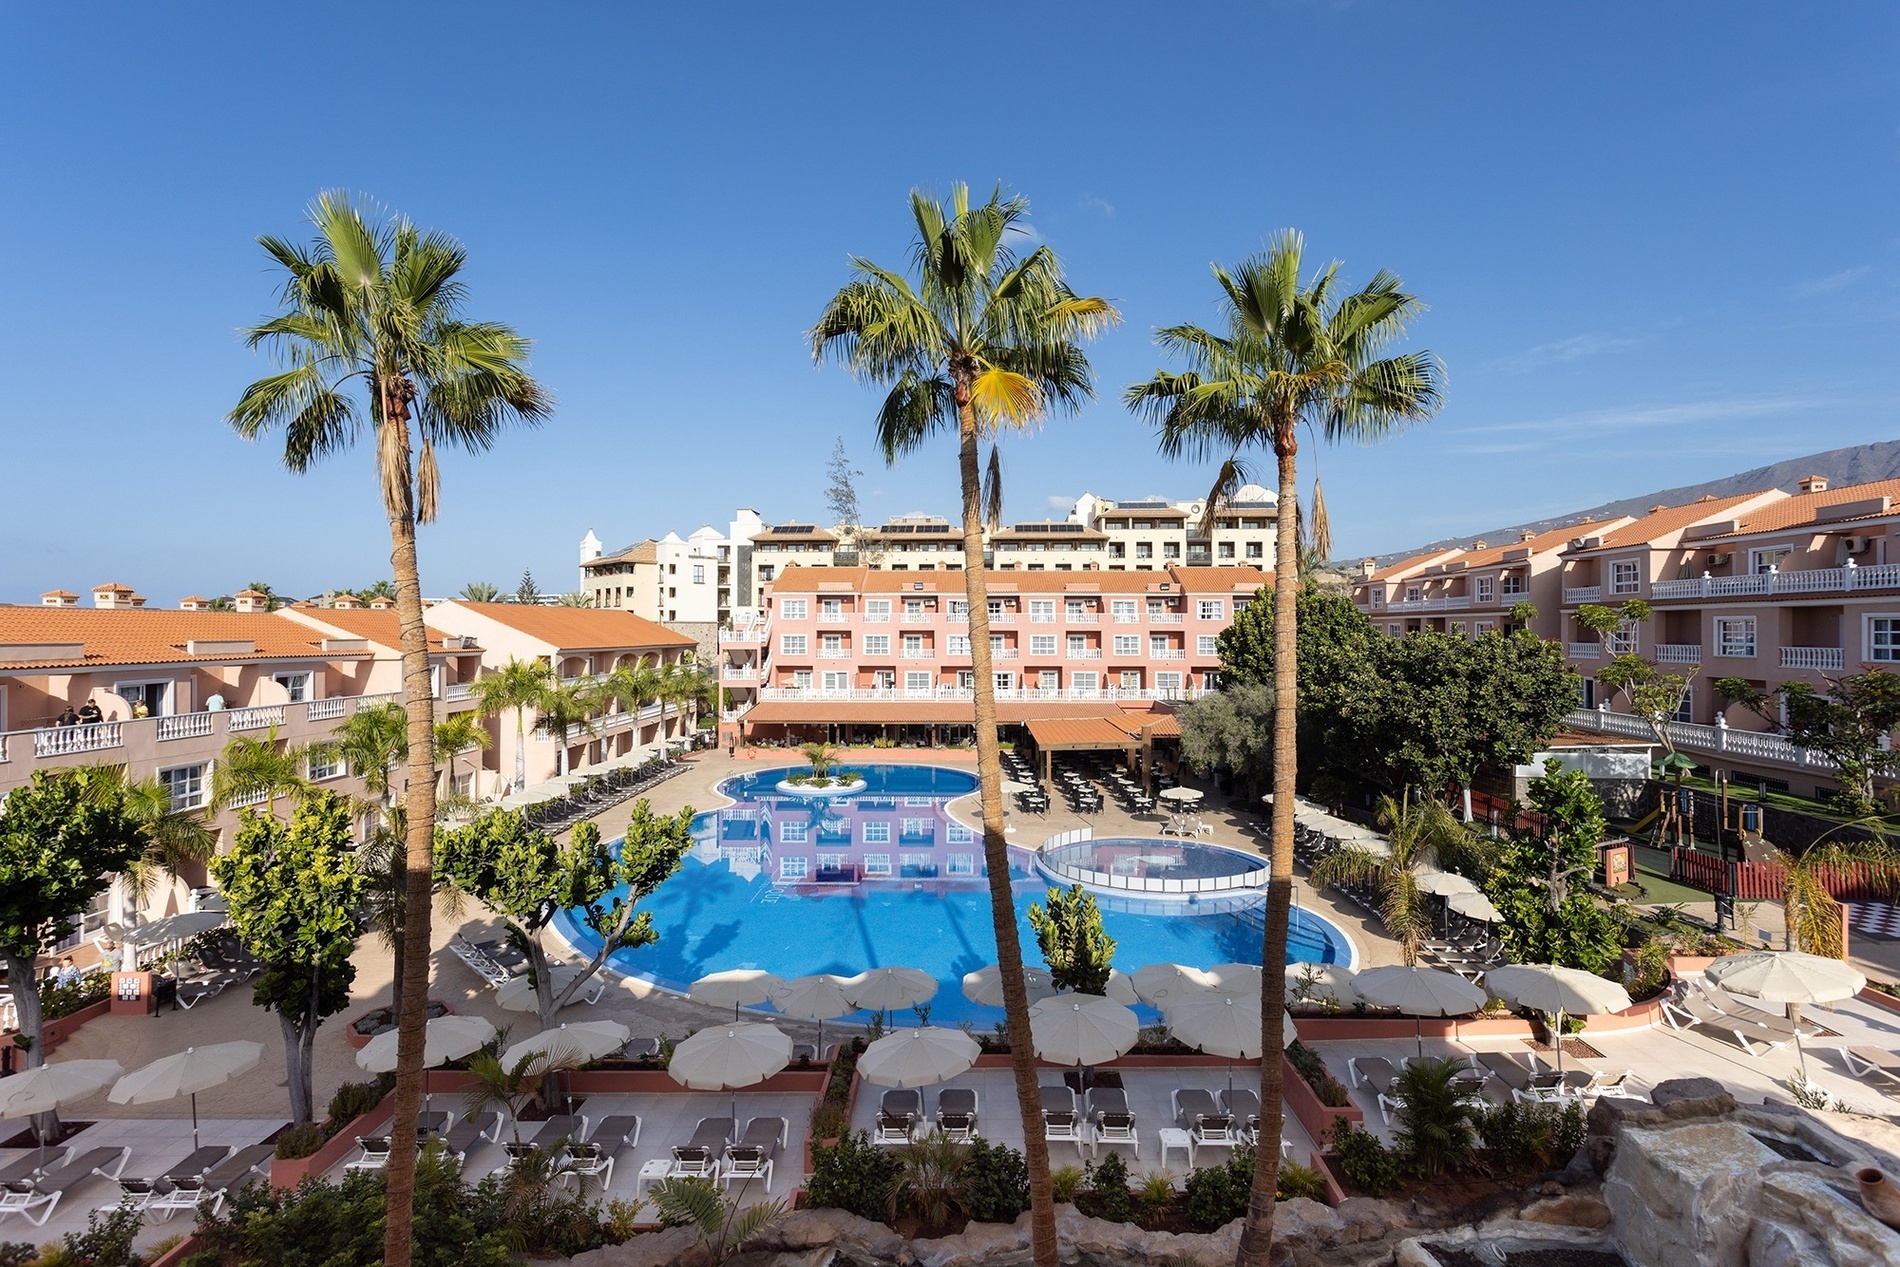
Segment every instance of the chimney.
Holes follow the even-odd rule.
[[[201,612],[210,610],[210,601],[202,596],[194,595],[181,598],[179,605],[179,610],[189,612]]]
[[[1533,530],[1525,529],[1520,531],[1519,539],[1520,543],[1526,543],[1534,540],[1537,535]]]
[[[71,608],[78,606],[78,596],[72,592],[61,590],[44,592],[40,597],[43,606],[50,607]]]
[[[1828,478],[1821,475],[1811,474],[1801,479],[1798,483],[1799,492],[1805,494],[1825,492],[1829,486]]]
[[[1473,552],[1485,550],[1487,543],[1484,539],[1475,539],[1470,547]]]
[[[1376,559],[1367,558],[1362,560],[1359,568],[1362,579],[1371,580],[1377,569]]]
[[[236,611],[242,613],[255,613],[268,611],[268,595],[254,589],[247,588],[236,593],[233,597],[233,605]]]
[[[356,610],[362,606],[361,602],[352,594],[340,593],[332,600],[331,607],[337,610]]]
[[[128,587],[116,582],[110,582],[94,588],[93,597],[95,608],[109,610],[143,607],[146,600]]]
[[[1667,505],[1661,504],[1649,507],[1648,514],[1653,515],[1669,509]]]

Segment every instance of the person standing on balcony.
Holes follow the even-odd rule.
[[[149,707],[143,698],[133,700],[131,707],[131,718],[136,719],[143,719],[149,716]]]
[[[95,701],[88,699],[79,709],[77,715],[77,722],[82,725],[94,725],[103,721],[102,711]]]
[[[68,703],[56,719],[55,725],[59,727],[71,727],[79,724],[79,718]]]

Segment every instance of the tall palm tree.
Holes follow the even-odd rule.
[[[560,681],[547,684],[534,703],[540,716],[537,729],[544,729],[557,748],[557,774],[563,776],[568,773],[569,732],[578,727],[583,735],[591,737],[599,733],[593,718],[605,702],[600,684],[586,681]]]
[[[515,771],[513,790],[519,793],[525,786],[525,710],[536,706],[544,690],[553,680],[552,669],[542,660],[522,660],[512,656],[500,670],[476,677],[472,685],[472,693],[483,716],[496,716],[512,708],[516,722]]]
[[[215,811],[226,809],[239,801],[260,795],[265,799],[268,814],[274,817],[276,801],[281,796],[298,802],[315,787],[306,775],[308,748],[280,742],[274,725],[262,739],[242,734],[231,736],[213,766],[209,806]]]
[[[359,709],[336,729],[330,742],[334,750],[362,781],[377,810],[386,812],[392,801],[393,770],[405,762],[410,753],[410,736],[407,713],[403,705],[390,702]],[[433,786],[434,772],[432,768],[429,777]]]
[[[1018,248],[1034,241],[1024,230],[1028,201],[996,191],[983,205],[972,206],[965,186],[957,184],[947,204],[915,190],[911,196],[914,278],[854,256],[854,278],[832,298],[810,335],[815,359],[834,358],[863,380],[889,388],[878,418],[878,438],[888,464],[942,433],[956,436],[961,495],[965,582],[975,685],[974,715],[987,873],[1030,1179],[1034,1259],[1038,1267],[1054,1267],[1058,1254],[1047,1150],[1043,1135],[1018,928],[1009,875],[983,561],[980,443],[1005,431],[1030,429],[1052,408],[1071,408],[1092,394],[1092,374],[1079,343],[1118,319],[1107,300],[1075,294],[1055,256],[1045,245],[1019,256]]]
[[[455,713],[434,725],[434,750],[446,767],[447,785],[444,797],[455,796],[455,763],[459,754],[471,747],[486,749],[492,741],[485,727],[474,712]]]
[[[510,423],[537,424],[551,409],[550,397],[524,367],[531,343],[507,325],[463,319],[465,249],[454,240],[335,192],[324,192],[309,209],[315,236],[307,245],[268,235],[258,241],[286,274],[281,313],[249,329],[247,343],[279,353],[282,369],[249,385],[228,419],[246,439],[282,432],[285,465],[301,473],[320,458],[348,449],[367,429],[374,436],[381,505],[389,527],[408,716],[411,799],[407,827],[407,982],[400,1032],[391,1162],[387,1171],[387,1267],[410,1267],[416,1120],[420,1097],[430,926],[433,819],[432,697],[416,548],[416,527],[437,517],[439,488],[437,445],[484,452]]]
[[[1255,448],[1271,451],[1278,465],[1279,505],[1290,515],[1299,504],[1296,460],[1299,427],[1303,422],[1331,441],[1373,442],[1436,411],[1441,389],[1441,368],[1430,352],[1381,356],[1422,308],[1395,275],[1382,271],[1357,293],[1341,294],[1337,262],[1325,265],[1302,285],[1303,241],[1290,229],[1273,237],[1266,251],[1231,269],[1214,266],[1225,328],[1220,334],[1191,324],[1163,328],[1157,342],[1188,362],[1181,372],[1162,371],[1126,391],[1127,402],[1157,423],[1164,456],[1220,460],[1218,475],[1206,501],[1206,526],[1224,500],[1248,479],[1243,454]],[[1275,655],[1274,786],[1271,867],[1263,945],[1262,1135],[1270,1138],[1280,1127],[1285,951],[1292,891],[1297,699],[1296,626],[1299,577],[1298,534],[1283,523],[1276,544],[1274,635]],[[1269,1148],[1258,1158],[1238,1267],[1266,1267],[1271,1244],[1280,1154]]]
[[[666,751],[668,720],[667,709],[670,704],[689,711],[686,715],[692,718],[716,698],[717,679],[710,669],[691,662],[682,661],[666,666],[659,673],[656,685],[656,697],[661,704],[660,727],[662,754]]]
[[[1461,872],[1477,880],[1490,868],[1486,848],[1442,803],[1429,799],[1413,804],[1408,793],[1402,800],[1382,797],[1378,809],[1379,823],[1388,830],[1389,848],[1383,852],[1347,845],[1321,859],[1312,869],[1312,884],[1322,887],[1337,884],[1370,885],[1378,893],[1379,913],[1389,935],[1399,942],[1405,965],[1415,965],[1420,944],[1431,929],[1428,895],[1418,884],[1427,867]]]

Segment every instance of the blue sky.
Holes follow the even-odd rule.
[[[425,590],[534,571],[545,589],[574,585],[575,541],[591,527],[612,545],[717,519],[744,503],[775,520],[818,516],[825,458],[839,435],[861,460],[867,512],[954,511],[953,452],[939,445],[889,471],[871,458],[874,392],[810,361],[802,336],[857,254],[902,262],[909,188],[1003,181],[1032,199],[1037,234],[1063,256],[1078,289],[1114,298],[1125,322],[1094,345],[1098,401],[1006,450],[1010,518],[1039,518],[1078,493],[1197,495],[1209,472],[1162,462],[1119,390],[1155,368],[1154,325],[1213,317],[1209,261],[1238,259],[1289,224],[1358,281],[1389,266],[1431,306],[1413,338],[1448,364],[1449,400],[1436,422],[1383,447],[1318,453],[1341,555],[1389,549],[1896,434],[1900,168],[1900,10],[1890,5],[1547,5],[1034,5],[956,12],[925,6],[17,6],[9,10],[0,97],[0,456],[0,601],[120,579],[162,602],[264,579],[289,593],[368,583],[389,570],[368,450],[295,478],[220,421],[245,385],[268,368],[235,334],[271,309],[274,281],[253,237],[302,233],[301,210],[321,187],[360,189],[469,245],[472,315],[511,322],[537,340],[534,368],[559,399],[551,426],[445,465],[446,513],[422,539]]]

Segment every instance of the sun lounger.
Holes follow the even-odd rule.
[[[185,1173],[183,1167],[173,1169],[167,1176],[169,1187],[147,1206],[148,1211],[159,1212],[168,1220],[180,1210],[196,1211],[209,1201],[214,1216],[218,1213],[229,1190],[242,1184],[256,1172],[266,1172],[276,1149],[268,1143],[248,1147],[222,1159],[208,1169],[195,1174]]]
[[[417,1113],[417,1128],[418,1138],[443,1135],[452,1126],[455,1115],[452,1111],[431,1111]]]
[[[617,1154],[637,1144],[641,1121],[635,1114],[609,1116],[594,1127],[584,1142],[570,1143],[565,1164],[559,1176],[563,1182],[570,1178],[582,1181],[592,1178],[601,1178],[603,1188],[609,1185]]]
[[[444,1151],[461,1161],[465,1161],[468,1152],[478,1143],[497,1140],[504,1123],[500,1112],[490,1111],[478,1117],[466,1118],[450,1127],[441,1138]]]
[[[1719,986],[1705,980],[1699,985],[1703,995],[1722,1013],[1738,1021],[1751,1022],[1777,1037],[1792,1038],[1798,1026],[1784,1013],[1770,1012],[1733,995]],[[1804,1019],[1799,1028],[1803,1038],[1812,1038],[1833,1032],[1815,1022]]]
[[[962,1142],[969,1142],[975,1138],[977,1124],[978,1094],[974,1089],[953,1087],[944,1089],[938,1096],[936,1120],[938,1128],[948,1138]]]
[[[1240,1137],[1243,1141],[1257,1146],[1260,1116],[1260,1102],[1257,1092],[1242,1088],[1222,1090],[1219,1099],[1222,1108],[1234,1117]]]
[[[1476,1054],[1478,1063],[1507,1087],[1513,1099],[1522,1102],[1545,1102],[1557,1099],[1565,1082],[1553,1073],[1539,1071],[1534,1064],[1529,1069],[1504,1052],[1485,1052]]]
[[[722,1185],[729,1186],[735,1179],[744,1182],[757,1178],[763,1180],[765,1192],[769,1193],[776,1154],[783,1147],[788,1131],[788,1124],[783,1117],[759,1117],[751,1120],[739,1141],[727,1147],[720,1174]]]
[[[736,1124],[731,1117],[708,1117],[700,1120],[694,1134],[686,1145],[676,1146],[672,1149],[673,1165],[668,1177],[716,1179],[721,1158],[727,1145],[731,1142]]]
[[[37,1149],[0,1167],[0,1185],[29,1179],[47,1169],[55,1168],[71,1160],[74,1149],[70,1146],[42,1155],[42,1150]]]
[[[1051,1143],[1066,1143],[1075,1145],[1079,1153],[1085,1145],[1080,1114],[1077,1108],[1076,1095],[1068,1086],[1060,1084],[1045,1084],[1040,1087],[1040,1095],[1045,1141]]]
[[[1348,1060],[1349,1079],[1354,1087],[1372,1087],[1381,1093],[1388,1091],[1397,1079],[1398,1069],[1387,1059],[1380,1057],[1356,1056]]]
[[[1138,1133],[1135,1127],[1135,1116],[1129,1109],[1125,1090],[1117,1087],[1092,1087],[1087,1096],[1088,1119],[1093,1129],[1095,1143],[1108,1146],[1128,1144],[1139,1157]]]
[[[1849,1071],[1864,1080],[1872,1076],[1877,1076],[1894,1085],[1900,1086],[1900,1054],[1869,1046],[1854,1046],[1839,1048],[1840,1054]]]
[[[189,1010],[204,1000],[218,996],[227,986],[238,983],[241,978],[234,974],[219,973],[209,976],[188,978],[178,981],[174,996],[178,1007]]]
[[[10,1181],[0,1191],[0,1218],[19,1212],[35,1226],[44,1226],[66,1193],[97,1176],[118,1180],[130,1155],[131,1147],[126,1146],[119,1148],[96,1148],[49,1168],[36,1177]]]
[[[892,1089],[886,1091],[881,1099],[875,1122],[873,1142],[877,1144],[905,1144],[913,1142],[917,1123],[922,1116],[923,1104],[921,1093],[914,1089]]]
[[[585,1131],[585,1118],[578,1115],[567,1114],[552,1116],[543,1122],[530,1141],[535,1146],[541,1148],[553,1148],[559,1146],[563,1141],[581,1138]]]
[[[1731,1041],[1740,1046],[1746,1053],[1758,1059],[1792,1042],[1792,1034],[1778,1037],[1759,1027],[1722,1014],[1706,998],[1687,993],[1681,1000],[1664,1000],[1661,1011],[1665,1020],[1677,1033],[1690,1032],[1724,1043]]]
[[[1212,1093],[1203,1088],[1186,1088],[1173,1090],[1171,1098],[1176,1124],[1186,1129],[1197,1146],[1232,1146],[1240,1142],[1233,1115],[1220,1109]]]
[[[384,1169],[388,1163],[392,1150],[391,1137],[385,1136],[357,1136],[356,1142],[360,1150],[359,1155],[345,1163],[345,1170],[372,1169]]]
[[[202,1193],[206,1172],[226,1159],[231,1150],[227,1145],[201,1146],[182,1161],[155,1177],[120,1177],[116,1179],[120,1192],[119,1200],[101,1205],[99,1209],[109,1211],[128,1205],[139,1211],[164,1207],[163,1199],[180,1190],[194,1194],[184,1205],[172,1204],[168,1211],[195,1206],[197,1194]]]

